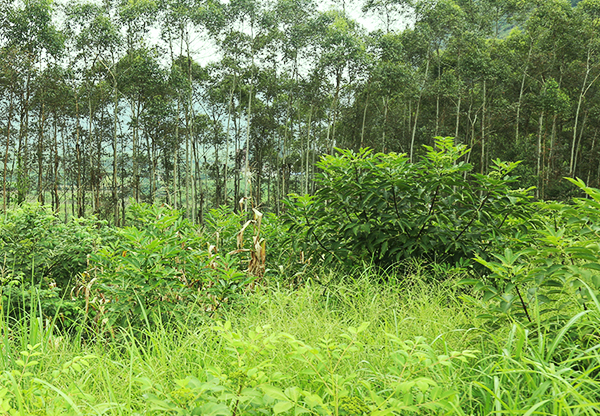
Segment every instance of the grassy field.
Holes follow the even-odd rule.
[[[572,310],[573,319],[548,339],[541,330],[509,322],[491,332],[477,317],[482,311],[462,298],[456,275],[438,284],[432,275],[416,267],[413,273],[390,277],[386,283],[373,283],[381,279],[368,270],[354,278],[332,274],[315,276],[299,288],[278,287],[274,284],[259,286],[228,308],[219,310],[209,319],[190,314],[190,319],[174,326],[163,326],[150,330],[118,329],[98,335],[62,334],[33,312],[29,318],[16,322],[3,317],[1,329],[2,343],[0,366],[0,415],[76,415],[211,414],[215,415],[294,414],[336,415],[435,414],[480,415],[591,415],[600,413],[599,346],[594,330],[589,330],[587,344],[580,328],[597,328],[599,307],[582,312]]]

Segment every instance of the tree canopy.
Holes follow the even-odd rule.
[[[410,162],[417,161],[436,136],[451,136],[473,150],[463,158],[480,174],[489,174],[493,159],[523,161],[516,169],[523,187],[535,186],[538,199],[562,199],[569,196],[565,176],[580,177],[592,186],[600,185],[600,82],[600,0],[477,1],[443,0],[338,2],[324,10],[311,0],[238,1],[162,0],[52,2],[47,0],[2,1],[0,11],[0,120],[3,208],[34,198],[69,216],[97,215],[116,224],[124,222],[124,209],[129,198],[142,202],[158,202],[182,209],[190,220],[201,222],[207,209],[225,204],[237,209],[240,200],[276,212],[285,208],[281,201],[290,193],[313,194],[320,188],[314,177],[323,167],[316,162],[340,149],[372,148],[376,152],[406,154]],[[349,15],[355,9],[379,26],[370,32]]]

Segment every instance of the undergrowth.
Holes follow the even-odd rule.
[[[472,304],[460,302],[455,281],[433,283],[426,270],[415,268],[416,273],[392,284],[374,284],[374,270],[346,279],[326,274],[296,289],[258,286],[237,309],[222,309],[213,319],[187,326],[179,322],[143,328],[124,327],[107,336],[84,338],[61,332],[49,321],[38,317],[34,306],[27,320],[14,321],[4,310],[1,325],[0,397],[2,413],[13,415],[46,414],[108,414],[112,415],[153,414],[194,415],[309,414],[320,415],[449,414],[539,414],[597,414],[599,401],[597,374],[600,362],[596,341],[583,346],[567,338],[576,327],[600,324],[600,304],[576,316],[554,337],[536,333],[515,322],[489,333],[476,317],[482,311]]]

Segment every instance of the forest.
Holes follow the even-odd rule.
[[[335,0],[327,4],[304,0],[54,0],[0,0],[0,157],[2,161],[2,210],[0,214],[0,415],[347,416],[421,415],[468,416],[596,416],[600,409],[600,0]]]
[[[436,136],[452,136],[472,149],[468,159],[480,173],[487,173],[492,159],[523,161],[519,169],[525,187],[535,186],[537,199],[564,199],[570,196],[564,176],[583,178],[590,186],[600,184],[598,79],[600,75],[599,4],[592,0],[580,2],[574,7],[567,0],[527,1],[415,1],[391,0],[331,3],[326,9],[308,0],[206,2],[154,0],[83,2],[28,1],[3,1],[0,13],[0,115],[3,210],[27,200],[49,204],[64,217],[95,215],[116,225],[123,224],[127,202],[163,203],[185,210],[187,217],[201,224],[206,211],[226,204],[236,209],[241,198],[252,198],[254,205],[279,214],[288,193],[315,193],[316,161],[340,148],[406,153],[412,162]],[[374,28],[369,32],[345,10],[354,10],[358,19]]]

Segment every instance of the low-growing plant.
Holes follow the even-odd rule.
[[[526,214],[530,209],[530,189],[522,190],[511,189],[518,178],[510,175],[519,164],[494,160],[488,174],[473,173],[473,165],[461,160],[469,151],[464,145],[454,143],[452,138],[436,137],[434,146],[425,146],[426,154],[419,162],[411,163],[406,155],[374,153],[367,149],[362,149],[357,153],[347,150],[338,149],[338,155],[326,156],[317,164],[321,171],[316,180],[319,188],[315,195],[291,195],[285,219],[290,228],[290,237],[295,248],[314,258],[315,263],[338,261],[344,263],[371,262],[386,267],[404,259],[418,257],[429,261],[455,263],[478,254],[483,256],[501,246],[505,236],[526,220]]]
[[[465,397],[464,406],[474,410],[474,414],[513,414],[561,416],[566,415],[596,415],[600,410],[600,383],[597,376],[600,365],[600,358],[597,339],[593,346],[583,346],[568,339],[568,333],[575,327],[585,324],[599,325],[597,308],[593,313],[581,312],[572,317],[566,324],[551,335],[536,331],[531,332],[519,324],[514,324],[507,336],[498,337],[487,333],[489,350],[474,367],[471,387]]]
[[[472,351],[453,352],[448,355],[438,355],[423,338],[404,341],[390,334],[389,339],[395,350],[388,356],[388,364],[383,372],[357,369],[347,372],[340,365],[363,347],[358,337],[369,327],[366,323],[357,328],[351,327],[340,335],[338,340],[324,339],[317,345],[309,345],[286,333],[270,334],[267,327],[257,327],[249,330],[247,334],[232,330],[230,322],[213,327],[224,343],[230,358],[219,366],[208,368],[202,380],[191,376],[175,381],[177,388],[171,389],[153,383],[147,378],[138,379],[153,412],[181,415],[221,415],[225,416],[269,414],[350,415],[389,415],[407,412],[418,414],[424,411],[450,410],[457,409],[457,393],[444,380],[444,374],[452,368],[454,361],[466,361],[474,356]],[[269,352],[279,348],[288,348],[290,357],[300,362],[304,369],[297,376],[270,371],[271,363]]]
[[[85,371],[96,357],[92,355],[74,357],[52,371],[50,379],[44,379],[36,376],[36,370],[43,355],[41,344],[32,345],[28,344],[26,349],[20,352],[20,358],[15,361],[16,367],[11,370],[6,370],[0,373],[0,385],[5,387],[0,389],[0,409],[5,415],[16,416],[38,414],[57,415],[61,414],[70,415],[84,415],[83,411],[75,404],[74,399],[90,400],[90,396],[80,391],[77,387],[77,379],[80,374]],[[70,389],[65,391],[56,386],[60,383],[70,385]]]

